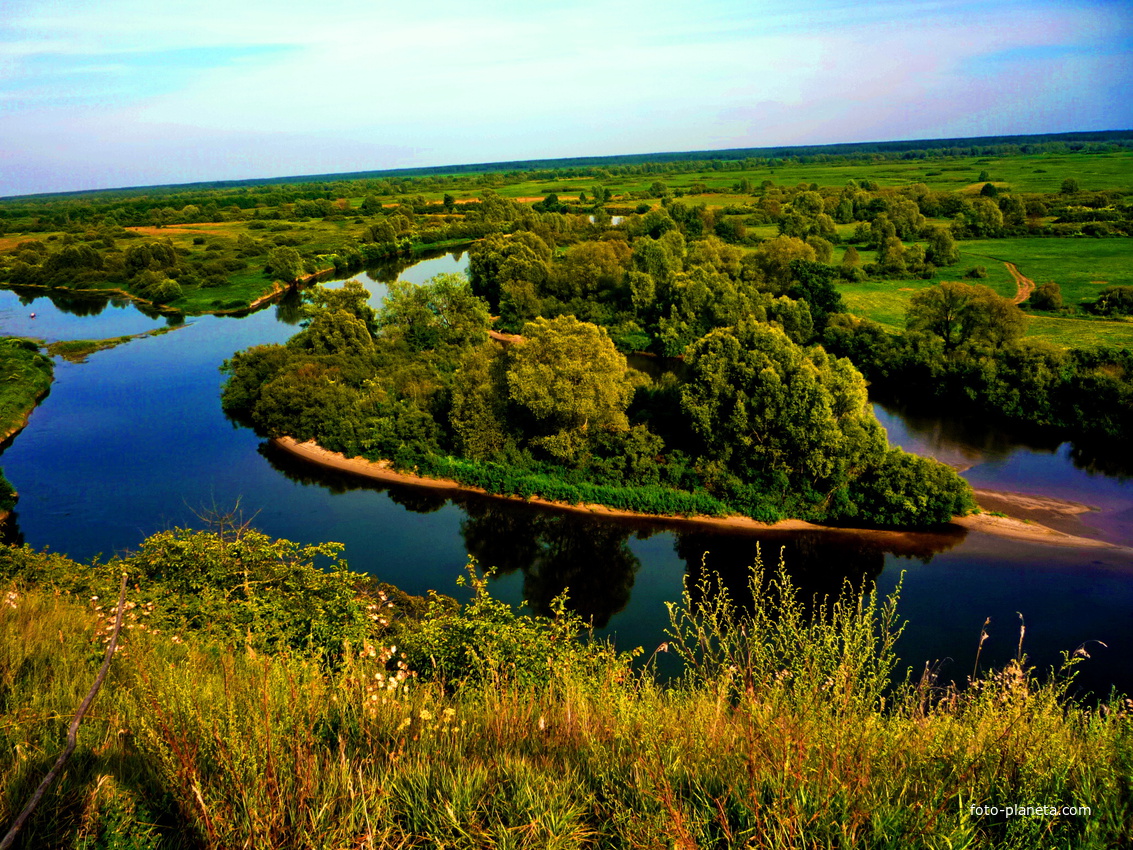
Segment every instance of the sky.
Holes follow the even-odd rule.
[[[1133,128],[1133,5],[1124,0],[924,0],[920,2],[685,0],[395,0],[196,0],[0,0],[0,195],[544,158],[785,145]]]

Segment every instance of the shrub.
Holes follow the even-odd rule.
[[[976,506],[970,486],[951,468],[936,460],[907,453],[900,449],[890,449],[881,462],[855,480],[850,487],[851,502],[856,506],[855,521],[864,521],[883,526],[906,527],[928,526],[949,522],[954,517],[970,513]]]
[[[1046,311],[1056,311],[1062,308],[1063,302],[1060,287],[1053,280],[1036,288],[1029,298],[1029,303],[1034,309]]]

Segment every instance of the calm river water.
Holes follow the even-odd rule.
[[[891,591],[904,573],[900,610],[910,624],[897,647],[903,663],[919,671],[926,662],[938,663],[942,675],[961,679],[970,672],[982,623],[992,618],[981,661],[1002,662],[1015,654],[1020,612],[1026,620],[1026,650],[1035,664],[1045,668],[1086,641],[1097,640],[1079,674],[1080,687],[1103,694],[1112,686],[1133,694],[1133,554],[1128,550],[1058,548],[969,533],[909,535],[898,551],[842,533],[725,534],[679,531],[660,523],[611,523],[477,498],[447,499],[414,487],[384,487],[320,470],[273,451],[250,431],[231,424],[219,408],[220,363],[249,345],[284,341],[296,331],[294,304],[283,303],[242,318],[188,318],[176,331],[93,354],[85,364],[56,363],[56,382],[26,428],[4,451],[0,464],[21,495],[7,537],[86,559],[129,550],[154,531],[178,525],[201,525],[196,515],[212,506],[240,508],[264,532],[302,542],[340,541],[351,568],[372,572],[414,594],[433,589],[454,595],[469,554],[498,571],[491,586],[498,596],[541,612],[567,586],[575,608],[624,648],[641,645],[649,652],[665,639],[665,602],[679,598],[685,574],[698,574],[704,563],[738,586],[759,550],[768,565],[782,558],[804,592],[837,590],[845,578]],[[1099,507],[1084,519],[1109,541],[1133,547],[1133,481],[1076,469],[1067,447],[1032,448],[967,423],[921,419],[876,406],[894,444],[972,466],[964,474],[977,487],[1053,495]],[[52,340],[111,337],[165,326],[168,320],[147,317],[131,306],[96,300],[61,303],[1,291],[0,333]],[[419,283],[439,272],[464,270],[467,261],[458,254],[431,258],[401,272],[401,277]],[[379,301],[396,268],[361,276]]]

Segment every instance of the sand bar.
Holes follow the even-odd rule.
[[[475,494],[497,499],[549,507],[563,511],[600,517],[640,519],[693,528],[740,532],[809,530],[861,537],[902,548],[918,535],[941,533],[937,531],[928,532],[850,528],[826,526],[789,518],[769,525],[744,516],[664,516],[617,509],[595,504],[570,504],[546,500],[539,497],[526,498],[519,496],[494,494],[450,479],[425,477],[394,470],[389,461],[373,461],[362,458],[349,458],[326,449],[311,441],[302,443],[291,437],[273,438],[272,443],[288,453],[323,467],[342,471],[377,481],[423,487],[436,490]],[[1005,537],[1066,547],[1122,549],[1109,542],[1064,532],[1024,517],[999,517],[984,513],[955,519],[943,531],[966,529]],[[1049,511],[1054,504],[1061,510],[1082,512],[1092,510],[1087,506],[1047,499],[1046,504]],[[978,494],[995,494],[1007,505],[1015,498],[1032,500],[1044,498],[978,490]]]

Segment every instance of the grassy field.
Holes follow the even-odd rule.
[[[1002,296],[1014,297],[1016,284],[1003,262],[1016,263],[1021,273],[1040,284],[1052,279],[1060,284],[1065,302],[1072,306],[1084,298],[1093,298],[1104,285],[1130,285],[1133,281],[1133,240],[1123,239],[1030,239],[973,240],[960,242],[961,259],[955,266],[939,269],[931,280],[870,280],[859,283],[837,283],[848,312],[874,320],[897,330],[904,328],[906,310],[912,297],[918,290],[945,280],[959,280],[988,286]],[[1034,313],[1028,317],[1027,336],[1067,347],[1087,347],[1094,346],[1133,347],[1133,322],[1125,320],[1104,320],[1081,316]],[[963,277],[967,269],[979,265],[985,266],[988,275],[985,279],[970,280]],[[873,252],[862,250],[862,264],[874,260]],[[844,248],[835,253],[834,262],[839,264]]]
[[[2,338],[0,342],[0,439],[4,439],[20,428],[41,397],[47,393],[53,377],[53,369],[51,361],[39,353],[36,342],[15,338]]]
[[[701,183],[713,190],[729,192],[735,184],[747,179],[757,186],[765,179],[783,187],[814,183],[821,187],[842,187],[851,179],[874,181],[883,187],[897,187],[920,182],[937,191],[956,191],[982,186],[977,177],[986,170],[993,182],[1014,192],[1057,193],[1064,178],[1075,177],[1084,190],[1107,189],[1133,190],[1133,152],[1122,151],[1110,153],[1021,155],[1014,157],[959,157],[871,163],[835,164],[814,163],[804,164],[786,163],[734,171],[707,171],[675,175],[648,175],[560,181],[530,180],[499,187],[498,192],[509,197],[541,197],[551,190],[561,195],[589,191],[596,182],[616,193],[646,190],[658,179],[672,190],[680,189],[689,193],[695,184]],[[718,195],[693,196],[687,199],[713,204],[734,203],[751,196],[734,195],[730,198]]]
[[[918,290],[932,285],[934,281],[916,280],[868,280],[860,283],[838,283],[837,287],[842,296],[847,312],[876,321],[895,330],[903,330],[905,325],[905,313],[912,295]]]
[[[58,356],[69,362],[76,363],[83,363],[90,355],[100,351],[111,349],[138,339],[165,334],[186,326],[182,324],[163,327],[137,334],[96,340],[69,340],[52,342],[46,346],[47,353],[52,356]]]
[[[1027,337],[1044,340],[1065,347],[1085,347],[1106,346],[1118,348],[1133,348],[1133,320],[1115,321],[1065,317],[1053,317],[1037,313],[1028,317]]]
[[[242,559],[212,545],[202,565],[177,548],[177,566],[131,577],[123,642],[93,711],[79,729],[77,752],[20,836],[24,847],[134,848],[138,850],[425,847],[551,850],[581,848],[843,848],[1106,848],[1124,846],[1132,813],[1130,702],[1117,695],[1091,709],[1068,698],[1073,661],[1053,680],[1039,681],[1022,655],[997,671],[980,667],[966,686],[938,682],[931,671],[904,678],[892,651],[901,627],[895,601],[849,595],[812,618],[786,582],[743,592],[748,629],[735,629],[736,605],[705,583],[673,605],[666,651],[685,660],[684,676],[665,682],[653,663],[577,637],[578,620],[523,617],[486,596],[480,582],[474,600],[458,611],[438,600],[411,615],[423,601],[374,599],[378,625],[329,665],[312,650],[265,648],[260,631],[305,578],[283,565],[249,597]],[[109,570],[69,568],[60,557],[3,551],[7,578],[0,586],[0,821],[11,821],[64,744],[67,724],[92,679],[110,630],[116,590]],[[318,599],[315,624],[337,623],[368,600]],[[174,576],[187,569],[197,590],[180,597],[155,584],[155,576]],[[1046,817],[1009,817],[1005,805],[1075,807]],[[62,592],[47,579],[69,569],[86,585]],[[207,598],[214,618],[202,619],[184,605]],[[244,634],[245,606],[256,612]]]
[[[1093,300],[1106,285],[1133,285],[1133,240],[1125,238],[1065,238],[1061,239],[1011,238],[1004,239],[964,241],[960,245],[965,255],[986,260],[990,271],[991,261],[1015,263],[1021,273],[1035,281],[1037,285],[1053,280],[1060,286],[1065,304],[1073,306],[1083,299]]]
[[[912,297],[917,291],[940,281],[958,278],[947,274],[930,281],[916,279],[868,281],[860,283],[839,283],[837,287],[842,296],[848,312],[874,320],[895,330],[903,330],[905,325],[905,313]],[[1043,340],[1065,347],[1089,347],[1101,345],[1122,348],[1133,347],[1133,321],[1054,316],[1037,313],[1028,315],[1026,337]],[[989,265],[989,280],[964,281],[971,283],[987,284],[992,276]],[[1012,281],[1009,288],[1012,293],[1016,290]],[[1007,286],[993,286],[999,292]]]
[[[17,338],[0,338],[0,443],[6,442],[22,429],[38,403],[48,392],[53,378],[53,363],[49,358],[41,354],[35,341]],[[16,498],[15,491],[10,482],[0,473],[0,512],[10,511],[15,505]]]

